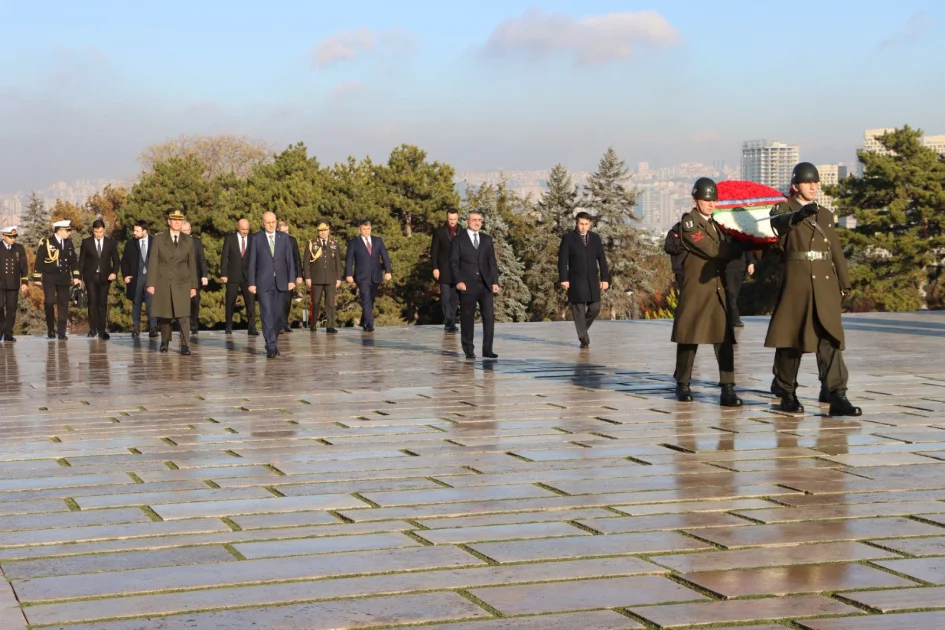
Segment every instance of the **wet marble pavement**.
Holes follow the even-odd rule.
[[[782,415],[769,392],[772,352],[762,347],[767,320],[748,318],[737,348],[738,388],[747,405],[739,410],[720,410],[711,347],[699,351],[694,403],[677,403],[672,396],[673,347],[669,321],[599,322],[592,329],[592,348],[580,351],[570,323],[499,325],[495,361],[464,361],[457,337],[435,327],[344,330],[336,336],[298,331],[281,337],[282,357],[267,361],[261,338],[201,332],[189,357],[157,353],[157,344],[116,333],[109,342],[78,337],[62,342],[29,337],[0,347],[0,532],[0,629],[39,627],[112,630],[385,628],[413,625],[451,630],[728,627],[832,629],[944,627],[945,610],[945,315],[928,313],[847,316],[850,398],[865,409],[862,418],[829,418],[817,399],[814,357],[804,358],[801,379],[805,416]]]

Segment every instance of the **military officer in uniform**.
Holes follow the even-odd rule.
[[[77,254],[71,238],[71,220],[58,220],[53,223],[54,234],[43,238],[37,247],[34,269],[34,282],[43,287],[45,312],[47,327],[47,338],[54,339],[58,336],[61,341],[67,338],[66,331],[69,299],[71,286],[80,284]]]
[[[318,237],[308,242],[303,259],[303,276],[307,287],[312,291],[312,310],[309,330],[316,332],[320,304],[324,295],[326,322],[326,332],[330,334],[337,333],[335,303],[337,290],[341,283],[342,267],[342,255],[338,242],[330,236],[330,226],[323,221],[317,226]]]
[[[692,195],[695,207],[680,220],[681,240],[684,251],[682,263],[682,283],[673,326],[672,341],[678,344],[675,375],[677,400],[684,402],[692,401],[690,381],[698,344],[713,344],[719,367],[721,392],[719,404],[726,407],[740,407],[743,403],[734,390],[734,331],[727,313],[727,301],[723,277],[727,262],[742,255],[742,247],[725,236],[711,218],[719,194],[715,182],[708,178],[700,178],[693,184]]]
[[[18,236],[16,225],[1,229],[2,239],[2,245],[0,245],[0,340],[7,342],[16,342],[13,333],[17,312],[18,294],[26,295],[28,290],[29,272],[26,252],[23,245],[15,242]]]
[[[846,398],[848,374],[843,358],[844,336],[841,319],[842,297],[851,290],[851,280],[834,225],[832,212],[814,203],[819,186],[819,173],[813,164],[802,162],[795,166],[792,175],[792,196],[786,212],[774,215],[771,220],[772,228],[779,238],[779,245],[782,253],[783,279],[777,303],[769,325],[765,346],[776,349],[773,369],[776,382],[781,392],[780,410],[796,413],[804,412],[796,395],[796,380],[803,353],[816,353],[818,366],[828,393],[831,416],[859,416],[863,412]]]
[[[197,295],[198,271],[196,256],[191,236],[182,232],[184,213],[179,209],[174,209],[168,216],[168,230],[154,237],[148,260],[147,292],[153,296],[152,304],[154,316],[158,318],[161,335],[160,352],[167,352],[172,334],[172,319],[178,319],[181,341],[180,354],[191,355],[189,348],[191,300]]]

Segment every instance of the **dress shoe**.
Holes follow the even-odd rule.
[[[859,416],[863,414],[861,408],[855,406],[848,400],[844,391],[838,390],[830,394],[830,401],[829,416]]]
[[[315,333],[317,329],[316,326],[309,326],[309,330],[311,333]]]
[[[804,407],[803,407],[794,393],[783,393],[781,397],[781,401],[779,406],[780,410],[791,413],[804,413]]]
[[[498,358],[499,355],[493,352],[484,352],[483,355],[484,358],[488,358],[493,359]]]
[[[675,395],[677,400],[681,402],[692,402],[693,398],[692,397],[691,390],[689,384],[682,384],[678,383],[676,386]]]
[[[8,342],[16,342],[15,336],[11,335],[4,335],[3,337],[3,341]]]
[[[191,335],[193,336],[197,336],[199,334],[199,330],[197,329],[192,329],[191,331]]]
[[[589,348],[590,345],[589,340],[582,340],[580,344],[580,349],[585,349]]]
[[[47,338],[50,339],[54,339],[57,337],[56,336],[55,332],[51,331],[48,331],[47,334]]]
[[[268,351],[266,357],[267,355],[267,359],[274,359],[277,355],[278,354],[274,351]]]
[[[260,334],[260,332],[259,331],[255,329],[250,329],[252,330],[248,330],[248,336],[259,336]]]
[[[449,325],[445,326],[444,331],[450,333],[456,333],[458,328],[454,325]]]
[[[282,332],[288,333],[292,333],[293,332],[290,326],[289,327],[288,325],[284,327]]]
[[[373,333],[375,330],[374,326],[364,327],[364,332],[366,332]]]
[[[233,333],[234,332],[230,329],[226,329],[224,332],[225,335],[232,335]]]
[[[90,329],[86,336],[89,338],[93,338],[95,337],[97,333],[93,330]]]
[[[160,344],[159,351],[163,353],[168,351],[169,346],[169,342],[163,340]]]
[[[66,334],[59,334],[58,337],[59,340],[65,340],[68,338]]]
[[[327,334],[337,334],[338,332],[339,331],[335,328],[330,328],[326,329],[326,331]]]
[[[465,358],[468,360],[474,360],[476,357],[474,353],[465,353]]]
[[[734,327],[744,327],[744,324],[740,319],[736,321],[733,324]]]
[[[98,335],[100,339],[105,340],[109,340],[111,335],[107,332],[102,332]]]
[[[826,404],[831,402],[831,397],[829,391],[823,383],[821,386],[819,397],[819,402]]]
[[[152,328],[150,329],[149,330],[149,338],[156,338],[159,336],[159,332],[157,328]]]
[[[743,401],[735,394],[734,386],[726,385],[722,387],[719,404],[724,407],[739,407],[743,406]]]
[[[180,350],[180,354],[183,355],[188,356],[186,355],[191,355],[191,350],[190,352],[189,346],[183,345]]]
[[[131,338],[136,338],[140,337],[140,329],[138,328],[134,328],[131,333]]]

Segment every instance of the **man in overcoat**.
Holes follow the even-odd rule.
[[[611,279],[601,239],[597,234],[590,232],[591,216],[586,212],[580,212],[575,216],[576,228],[564,235],[560,244],[558,254],[558,272],[560,285],[566,289],[578,338],[582,348],[588,348],[590,344],[588,330],[601,311],[601,293],[609,287]]]
[[[723,279],[725,267],[729,260],[741,256],[742,248],[723,234],[711,217],[719,194],[715,182],[708,178],[700,178],[694,184],[692,195],[695,207],[680,220],[681,239],[685,252],[683,263],[682,284],[672,332],[672,341],[677,343],[676,378],[676,396],[679,401],[688,402],[692,400],[690,381],[698,344],[713,344],[719,367],[721,392],[719,405],[727,407],[740,407],[743,403],[734,390],[734,331],[727,310],[726,294]]]
[[[440,289],[440,298],[444,322],[444,332],[455,333],[457,329],[456,324],[457,312],[459,304],[459,294],[452,276],[452,271],[449,256],[452,241],[460,231],[458,223],[459,213],[455,208],[450,208],[447,212],[446,222],[435,230],[433,234],[430,253],[434,279],[438,282]]]
[[[778,237],[782,253],[783,279],[777,303],[769,325],[765,346],[776,349],[773,372],[781,395],[780,410],[801,414],[804,409],[796,395],[796,380],[803,353],[816,353],[819,367],[829,398],[831,416],[860,416],[863,410],[852,405],[846,397],[848,374],[842,355],[845,343],[841,317],[843,296],[851,290],[851,280],[834,224],[832,212],[814,202],[819,186],[819,173],[814,165],[804,162],[795,166],[792,176],[792,197],[788,204],[790,210],[771,217],[771,225]]]
[[[174,209],[168,215],[168,230],[155,236],[150,249],[146,284],[148,293],[152,295],[153,315],[158,319],[161,335],[160,352],[167,352],[172,334],[172,322],[175,318],[179,324],[181,342],[180,353],[189,356],[190,318],[191,300],[197,294],[197,261],[191,237],[181,231],[185,217],[181,209]]]

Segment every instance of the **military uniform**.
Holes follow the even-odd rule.
[[[13,334],[17,311],[18,295],[22,287],[28,286],[29,278],[29,272],[26,251],[23,244],[0,242],[0,338],[5,341],[15,341]],[[3,230],[3,234],[16,235],[16,228]]]
[[[311,281],[312,307],[310,326],[311,331],[316,330],[320,303],[324,294],[326,321],[326,328],[330,331],[334,331],[336,324],[336,285],[342,275],[342,257],[340,247],[337,241],[329,237],[326,241],[318,238],[308,241],[303,259],[302,271],[304,280]]]
[[[44,307],[49,338],[54,338],[57,332],[60,339],[65,339],[67,322],[70,288],[79,277],[78,262],[76,250],[70,237],[66,237],[60,242],[55,234],[42,238],[37,247],[34,274],[34,281],[42,283],[44,294]]]

